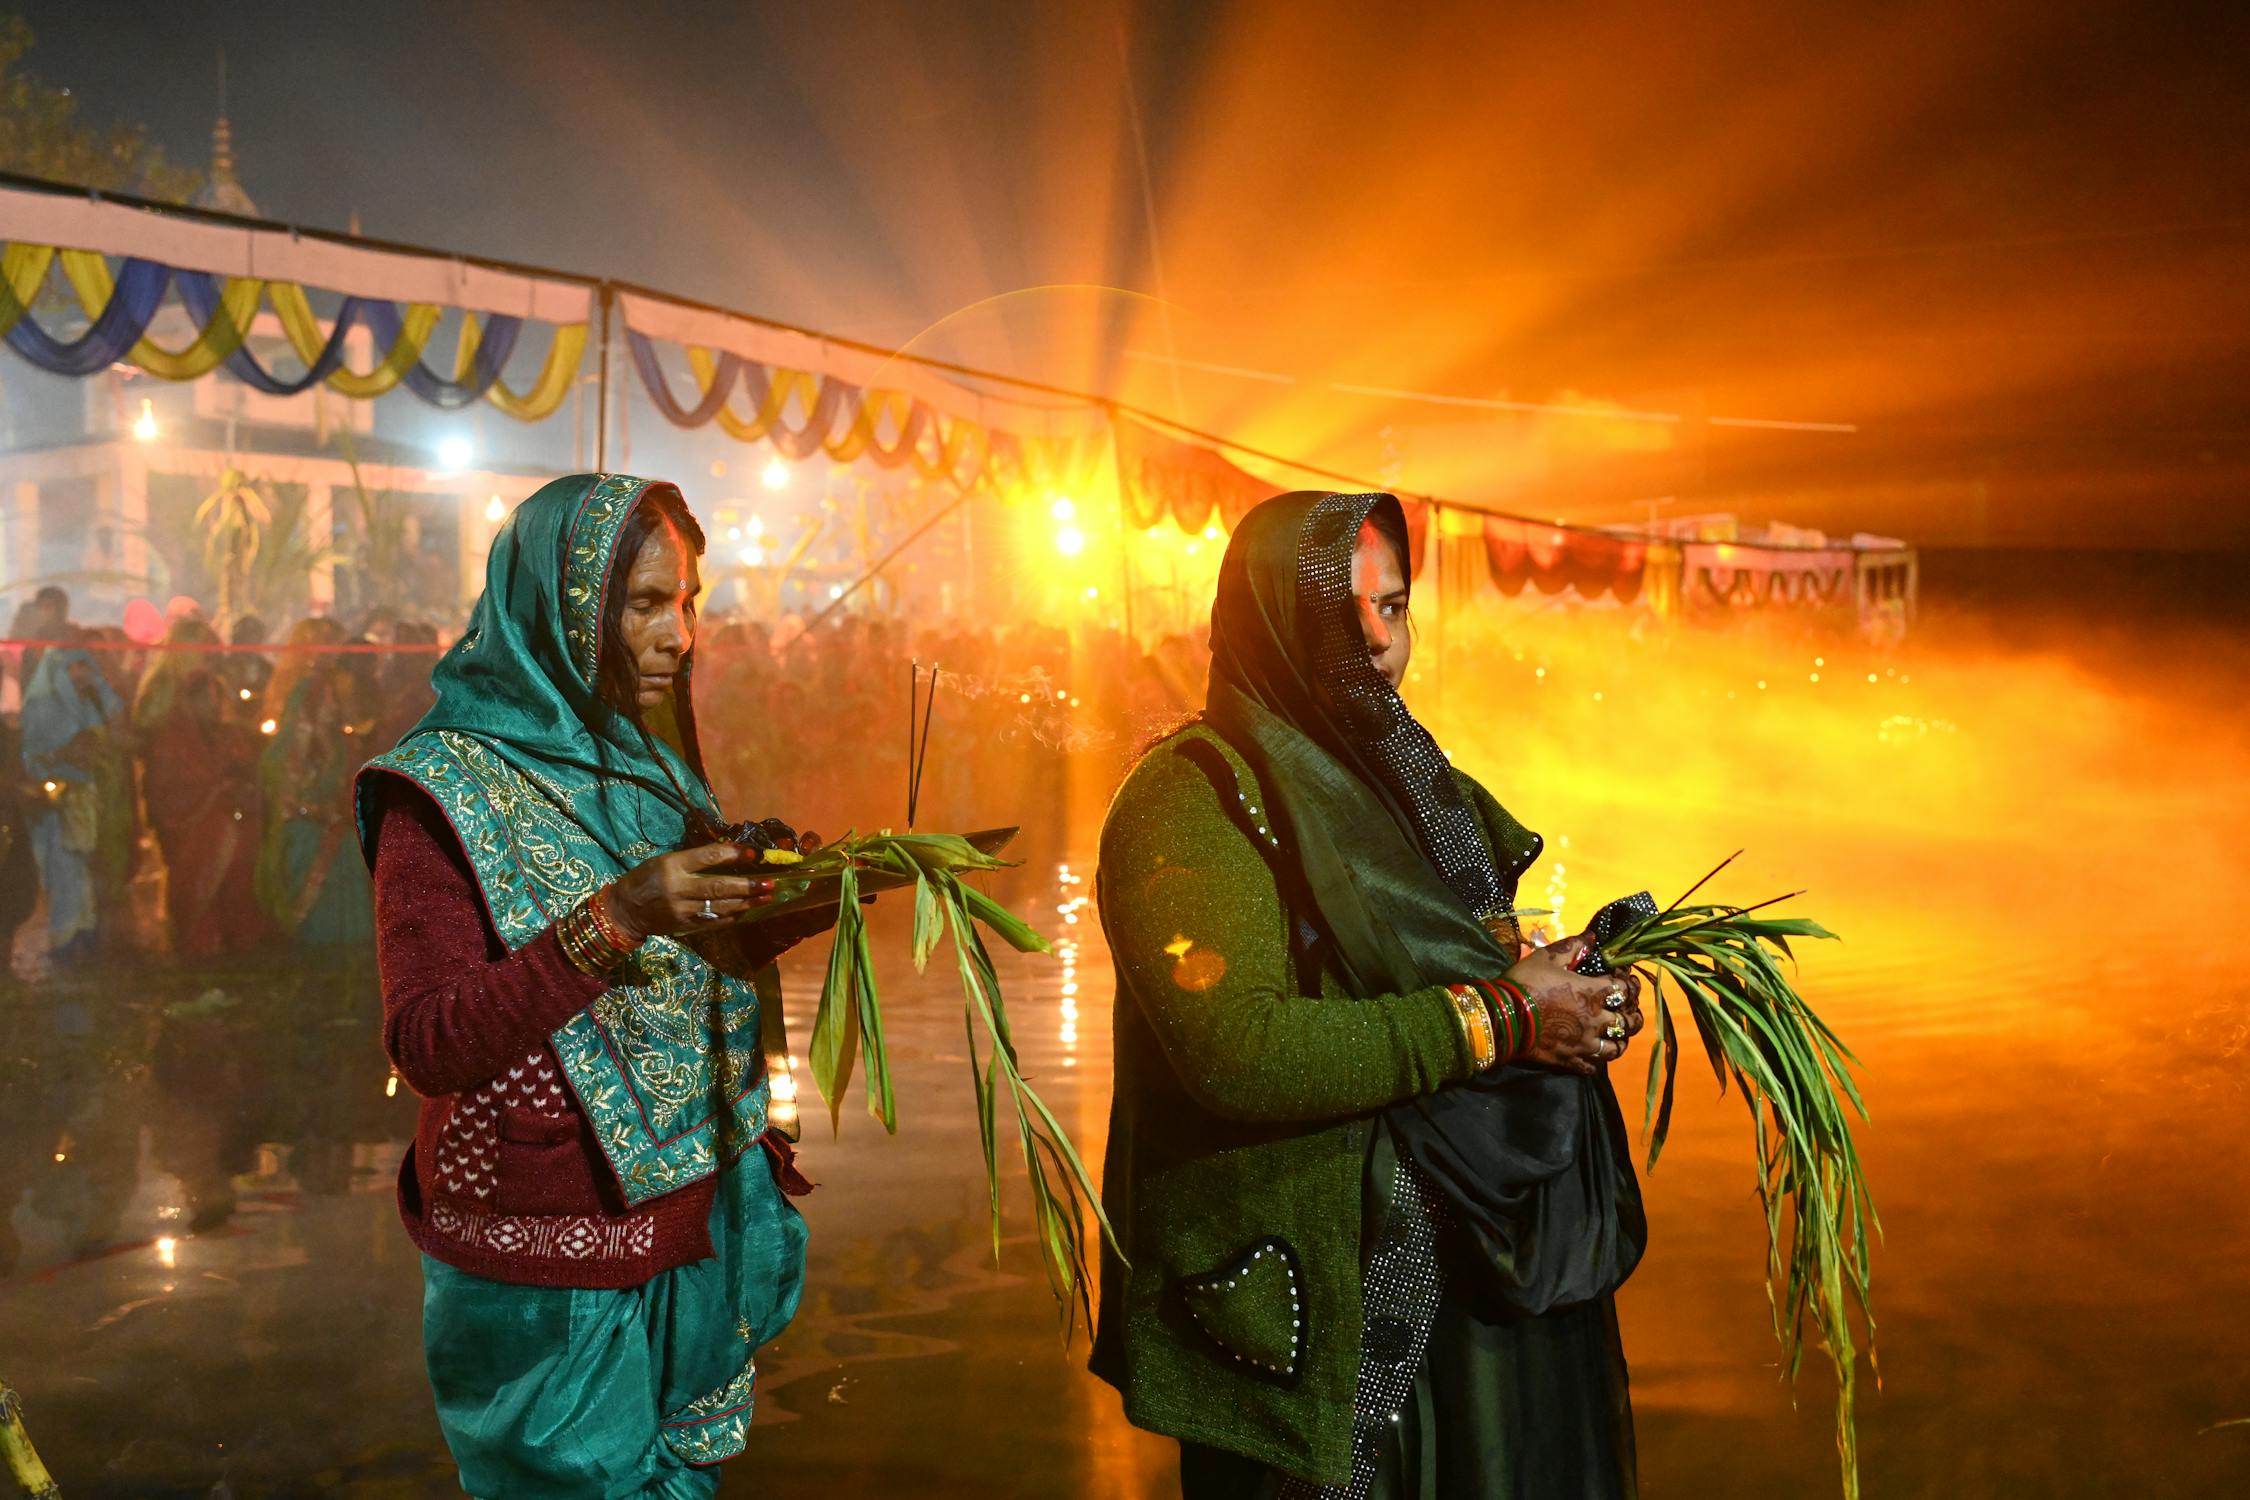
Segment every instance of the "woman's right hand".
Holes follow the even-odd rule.
[[[730,873],[756,866],[759,852],[724,842],[707,844],[650,858],[623,876],[610,887],[610,912],[632,939],[702,930],[741,915],[773,898],[774,881]]]
[[[1572,971],[1590,943],[1582,934],[1533,951],[1510,969],[1505,978],[1520,988],[1538,1009],[1539,1042],[1517,1060],[1591,1076],[1600,1064],[1622,1058],[1628,1039],[1642,1027],[1638,977],[1630,973],[1589,976]],[[1626,1038],[1613,1038],[1606,1034],[1613,1025],[1622,1028]]]

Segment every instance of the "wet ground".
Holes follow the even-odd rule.
[[[1451,749],[1550,841],[1524,897],[1573,919],[1642,884],[1666,899],[1733,847],[1749,845],[1722,893],[1743,901],[1809,885],[1802,907],[1846,936],[1805,956],[1803,989],[1860,1053],[1874,1122],[1860,1136],[1887,1235],[1875,1262],[1883,1388],[1864,1391],[1861,1440],[1868,1496],[2213,1496],[2249,1493],[2250,1419],[2250,1168],[2244,1157],[2250,1002],[2232,955],[2250,828],[2235,656],[2153,648],[2141,675],[2011,643],[1811,662],[1818,646],[1621,654],[1613,641],[1525,654],[1501,641],[1419,686]],[[443,1495],[454,1491],[418,1367],[416,1258],[397,1228],[389,1192],[412,1101],[387,1095],[364,971],[201,975],[148,966],[82,984],[19,984],[0,1002],[0,1374],[22,1391],[32,1431],[70,1496]],[[988,1239],[956,992],[895,963],[885,989],[903,1122],[890,1140],[852,1103],[836,1141],[809,1099],[811,1287],[798,1322],[764,1358],[758,1427],[724,1494],[1108,1497],[1174,1494],[1170,1443],[1133,1431],[1063,1339],[1024,1229],[1020,1181],[997,1266]],[[1827,1381],[1816,1352],[1794,1391],[1777,1376],[1742,1110],[1684,1072],[1672,1142],[1648,1185],[1653,1244],[1622,1300],[1647,1495],[1805,1497],[1836,1493]],[[1098,1161],[1106,1102],[1109,993],[1097,928],[1059,849],[1085,846],[1081,825],[1025,867],[1010,897],[1080,949],[1071,996],[1056,960],[1009,960],[1004,972],[1028,1066],[1087,1156]],[[1618,1077],[1637,1122],[1641,1052]]]

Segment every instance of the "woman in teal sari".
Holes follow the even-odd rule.
[[[768,1126],[766,1068],[771,962],[785,944],[834,916],[738,923],[773,892],[708,790],[690,691],[702,536],[674,487],[621,475],[580,475],[550,483],[516,510],[493,542],[485,590],[466,630],[433,672],[436,702],[418,725],[358,778],[359,829],[374,875],[387,1052],[422,1100],[417,1136],[400,1170],[399,1208],[424,1261],[424,1349],[441,1425],[467,1491],[481,1497],[709,1497],[718,1463],[743,1451],[756,1387],[756,1351],[789,1323],[802,1287],[805,1226],[783,1190],[802,1191],[787,1142]]]
[[[101,846],[104,818],[117,816],[112,802],[103,795],[117,750],[112,738],[119,728],[123,705],[84,648],[70,647],[46,650],[33,674],[21,708],[23,768],[38,781],[50,802],[31,822],[32,844],[47,902],[50,958],[64,965],[92,955],[100,914],[97,898],[96,855]]]

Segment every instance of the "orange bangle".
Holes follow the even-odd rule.
[[[1446,988],[1471,1051],[1473,1071],[1481,1073],[1490,1069],[1499,1058],[1492,1016],[1485,1002],[1469,985],[1451,985]]]

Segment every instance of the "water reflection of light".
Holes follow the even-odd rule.
[[[1075,1067],[1079,1017],[1077,972],[1078,944],[1075,938],[1065,935],[1054,941],[1053,952],[1061,965],[1058,1038],[1064,1050],[1063,1064],[1066,1068]],[[1078,911],[1087,904],[1088,898],[1074,893],[1072,888],[1083,884],[1083,879],[1075,874],[1068,863],[1057,866],[1058,899],[1056,909],[1066,927],[1078,924]]]
[[[155,1241],[155,1246],[160,1263],[167,1270],[176,1269],[178,1240],[170,1236],[162,1236]]]

